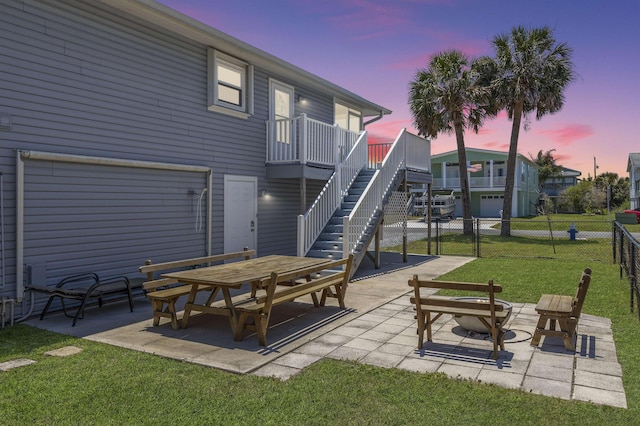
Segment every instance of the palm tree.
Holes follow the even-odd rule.
[[[464,128],[472,129],[476,132],[489,112],[486,106],[490,87],[486,83],[486,72],[482,72],[479,68],[487,65],[484,60],[471,63],[467,56],[459,51],[451,50],[437,54],[430,60],[428,69],[420,70],[410,85],[410,108],[414,119],[414,123],[420,135],[434,138],[440,133],[455,133],[457,145],[463,215],[463,234],[473,234],[473,229],[465,145],[464,140]]]
[[[540,150],[535,157],[530,154],[530,158],[538,167],[538,184],[540,191],[543,189],[544,183],[547,179],[559,176],[562,171],[562,166],[556,164],[556,160],[552,154],[555,149],[544,151]]]
[[[493,82],[497,102],[505,108],[512,123],[505,188],[501,235],[510,237],[510,224],[518,141],[521,122],[525,117],[525,130],[527,130],[526,120],[529,113],[535,111],[536,119],[560,110],[564,103],[564,89],[574,79],[573,64],[571,60],[572,51],[566,43],[557,44],[550,29],[546,27],[531,30],[519,26],[512,29],[511,33],[495,36],[492,43],[496,52],[497,75]]]

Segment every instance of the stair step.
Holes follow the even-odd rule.
[[[320,258],[327,259],[327,258],[336,260],[342,258],[343,254],[342,250],[327,250],[323,249],[319,250],[313,249],[308,252],[307,257]]]
[[[311,250],[336,250],[341,252],[342,250],[342,242],[326,240],[327,241],[316,241],[312,247]]]

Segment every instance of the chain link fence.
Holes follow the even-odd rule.
[[[630,307],[632,313],[634,310],[634,297],[637,304],[640,303],[640,290],[638,281],[638,274],[640,271],[640,242],[621,224],[615,221],[613,233],[613,251],[614,261],[620,265],[620,278],[622,278],[624,273],[629,281],[630,287]],[[637,313],[640,320],[640,306]]]
[[[413,221],[408,224],[407,231],[408,240],[413,242],[412,247],[419,247],[419,251],[436,255],[455,255],[481,257],[547,258],[563,260],[583,260],[613,263],[613,222],[609,220],[564,221],[510,220],[510,237],[501,237],[501,228],[504,222],[499,219],[485,219],[475,218],[468,223],[469,232],[465,234],[463,220],[435,221],[431,223],[431,241],[427,239],[428,225],[423,221]],[[383,241],[383,246],[392,251],[398,251],[397,240],[393,241]]]

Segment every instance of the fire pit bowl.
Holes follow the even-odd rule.
[[[461,316],[455,315],[454,319],[460,326],[466,330],[475,332],[488,334],[489,332],[486,327],[482,324],[478,318],[470,316]],[[504,322],[507,322],[511,314],[512,308],[512,304],[506,301],[495,298],[495,302],[502,304],[504,308],[508,313],[508,314]],[[480,297],[459,297],[454,300],[465,301],[476,301],[488,303],[490,298]]]

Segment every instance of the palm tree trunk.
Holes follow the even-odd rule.
[[[501,236],[506,237],[510,236],[510,230],[512,210],[512,205],[515,179],[516,169],[517,147],[521,121],[523,110],[523,100],[519,100],[514,106],[511,137],[507,165],[507,173],[505,185],[504,201],[503,208],[501,228]]]
[[[463,235],[473,235],[473,224],[471,212],[470,193],[467,170],[466,151],[464,141],[464,134],[461,117],[456,115],[454,122],[458,154],[462,206],[463,208]]]

